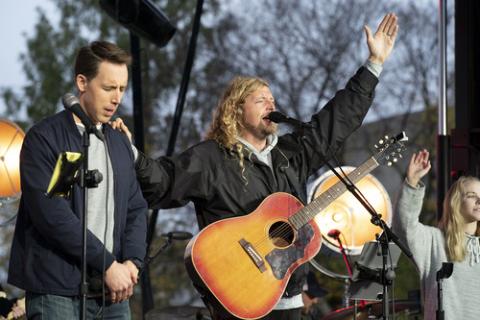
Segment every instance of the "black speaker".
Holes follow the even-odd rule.
[[[126,28],[140,37],[144,38],[160,47],[164,46],[168,43],[175,33],[176,29],[170,22],[160,9],[158,9],[150,0],[100,0],[100,6],[107,14]]]

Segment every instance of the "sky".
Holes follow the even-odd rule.
[[[0,50],[0,87],[10,87],[18,92],[26,82],[19,56],[21,53],[26,51],[26,41],[25,34],[32,35],[35,22],[37,21],[38,15],[36,9],[38,7],[44,9],[48,16],[54,18],[58,13],[51,1],[41,0],[20,0],[21,6],[18,0],[0,0],[0,42],[2,45],[2,50]],[[0,99],[0,116],[6,108],[5,107],[2,99]],[[434,0],[420,0],[423,2],[435,4]]]
[[[40,7],[44,9],[50,17],[55,15],[55,9],[50,1],[40,0],[21,0],[20,2],[15,0],[2,0],[0,3],[0,41],[2,49],[0,52],[0,87],[12,87],[18,91],[26,82],[19,57],[20,53],[26,51],[26,44],[25,33],[32,35],[35,22],[37,21],[37,16],[36,7]],[[0,115],[4,108],[3,101],[0,101]]]

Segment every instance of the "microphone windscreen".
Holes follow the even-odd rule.
[[[270,114],[266,117],[270,120],[276,123],[285,122],[285,121],[287,117],[283,114],[282,113],[277,111],[272,111],[274,112],[268,113]]]
[[[170,238],[174,240],[187,240],[193,237],[193,236],[190,232],[180,231],[172,231],[165,234],[162,234],[163,237]]]
[[[65,93],[62,98],[62,102],[65,108],[68,109],[69,109],[75,105],[80,103],[79,99],[73,94],[71,93]]]

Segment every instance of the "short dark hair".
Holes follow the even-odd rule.
[[[87,46],[81,47],[77,54],[75,62],[75,77],[80,74],[84,75],[89,80],[97,76],[99,64],[104,61],[107,61],[116,64],[124,64],[129,65],[131,62],[131,58],[130,54],[114,44],[106,41],[94,41]]]

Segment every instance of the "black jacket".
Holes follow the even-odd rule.
[[[56,196],[49,198],[45,195],[58,155],[63,151],[82,152],[81,136],[69,111],[63,111],[42,121],[29,130],[23,143],[20,158],[20,165],[22,194],[12,246],[9,269],[9,283],[31,292],[70,296],[78,295],[81,275],[80,270],[82,228],[79,216],[83,213],[83,196],[80,188],[75,184],[70,200]],[[136,259],[143,261],[146,251],[146,228],[147,204],[143,198],[135,176],[133,155],[129,141],[124,135],[108,126],[104,126],[104,132],[112,165],[114,178],[115,217],[113,253],[106,252],[106,269],[116,260],[120,262],[129,259]],[[94,270],[102,273],[104,249],[102,242],[88,231],[87,265]]]
[[[281,136],[271,152],[273,167],[273,171],[266,165],[256,160],[254,156],[246,158],[243,176],[236,156],[226,150],[215,141],[209,140],[199,143],[179,155],[169,158],[164,156],[154,161],[141,154],[136,163],[137,175],[145,198],[151,208],[168,208],[182,206],[190,201],[194,203],[200,228],[220,219],[247,214],[255,210],[265,197],[275,192],[286,192],[294,195],[306,203],[306,182],[309,176],[314,173],[338,150],[349,135],[360,126],[372,102],[374,89],[379,80],[363,66],[350,80],[345,89],[338,91],[333,99],[318,113],[312,117],[311,122],[314,128]],[[305,268],[300,268],[293,274],[285,294],[290,296],[301,292],[304,276]]]

